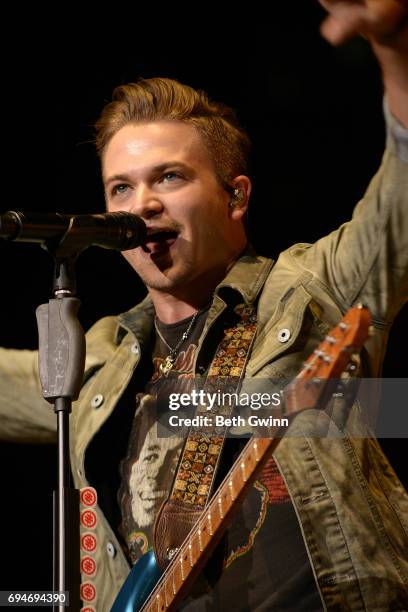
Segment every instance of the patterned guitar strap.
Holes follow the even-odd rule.
[[[199,427],[192,427],[185,442],[169,498],[162,506],[155,521],[153,541],[156,558],[160,567],[165,568],[201,515],[210,498],[228,427],[217,427],[213,426],[201,431]],[[218,346],[210,367],[203,389],[205,393],[216,394],[221,388],[231,393],[238,392],[256,333],[256,309],[254,305],[240,304],[233,309],[238,319],[234,326],[225,329],[223,338]],[[209,413],[206,406],[199,405],[195,416],[220,414],[227,418],[231,415],[234,405],[214,406]]]

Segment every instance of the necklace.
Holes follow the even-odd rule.
[[[186,329],[183,333],[181,337],[174,348],[171,348],[169,344],[166,341],[158,328],[156,321],[156,319],[154,323],[157,334],[164,343],[170,350],[170,353],[160,365],[160,372],[165,376],[167,376],[174,364],[177,356],[179,352],[180,347],[189,336],[194,324],[197,317],[200,311],[196,311],[192,317]]]

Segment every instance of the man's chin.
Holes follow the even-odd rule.
[[[148,289],[165,292],[181,286],[191,280],[191,271],[184,266],[171,265],[167,267],[163,266],[162,268],[156,267],[156,269],[143,270],[139,274],[142,280]]]

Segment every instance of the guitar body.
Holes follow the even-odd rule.
[[[153,549],[142,556],[132,569],[121,589],[118,594],[112,607],[110,612],[137,612],[140,610],[154,588],[162,573],[157,564]]]

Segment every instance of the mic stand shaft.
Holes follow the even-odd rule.
[[[85,335],[76,316],[81,302],[75,297],[75,262],[78,252],[76,244],[74,253],[68,244],[62,243],[56,246],[46,245],[46,249],[52,254],[55,260],[55,268],[53,298],[46,304],[39,306],[36,311],[39,334],[39,369],[44,398],[54,405],[54,410],[57,416],[58,454],[58,480],[57,489],[53,496],[54,515],[53,590],[59,594],[66,593],[69,598],[69,607],[63,606],[61,600],[56,597],[54,604],[54,611],[63,612],[68,609],[76,612],[80,610],[80,563],[79,540],[79,491],[71,487],[69,431],[69,416],[71,412],[72,401],[78,398],[83,378],[85,359]]]

